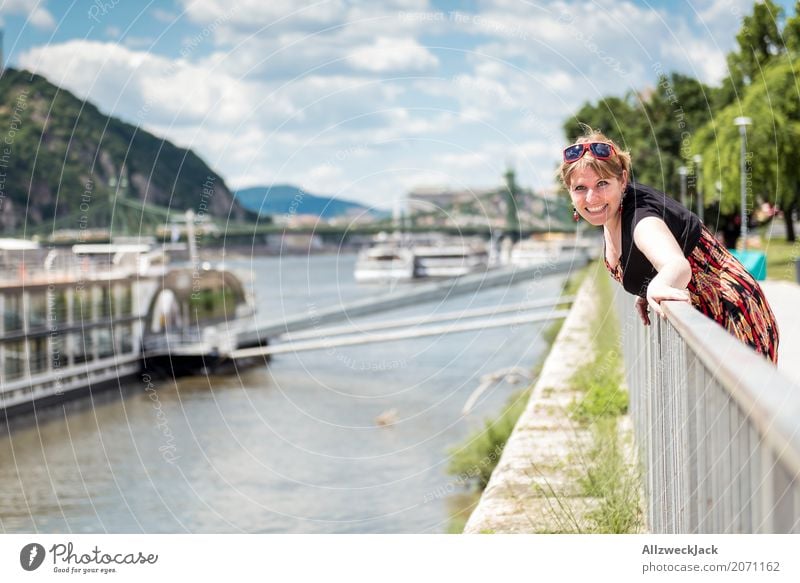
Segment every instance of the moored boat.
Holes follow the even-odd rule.
[[[389,236],[381,233],[372,245],[359,253],[354,272],[355,281],[364,282],[408,281],[415,279],[457,277],[488,269],[490,261],[489,247],[485,241],[430,235],[421,236],[397,235]]]
[[[424,278],[439,278],[458,277],[472,273],[486,270],[489,265],[489,252],[486,244],[481,241],[467,241],[459,239],[442,239],[414,245],[413,250],[415,261],[415,277]]]
[[[0,371],[0,413],[11,414],[38,406],[73,398],[104,387],[118,384],[121,379],[138,375],[174,350],[179,368],[158,368],[178,374],[222,363],[233,350],[253,344],[241,341],[255,310],[238,277],[226,270],[169,266],[162,252],[147,245],[76,245],[71,248],[44,248],[30,241],[0,240]]]
[[[356,281],[363,283],[395,281],[408,281],[414,278],[415,272],[414,255],[410,249],[403,247],[398,243],[379,243],[360,252],[357,259],[354,274]]]

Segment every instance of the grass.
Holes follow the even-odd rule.
[[[583,495],[599,500],[598,506],[589,512],[587,516],[592,526],[592,532],[603,534],[619,534],[640,532],[643,520],[640,502],[640,475],[631,465],[620,442],[616,418],[607,416],[594,422],[593,427],[594,447],[591,453],[592,462],[587,468],[580,480]]]
[[[763,249],[766,253],[767,265],[767,275],[769,279],[785,280],[795,282],[796,276],[795,260],[800,258],[800,238],[793,243],[787,242],[785,238],[772,238],[768,241],[763,241]]]
[[[484,422],[484,428],[470,435],[465,444],[450,450],[451,459],[448,468],[448,473],[459,477],[459,481],[465,484],[476,483],[480,492],[485,488],[517,421],[524,410],[530,395],[531,387],[512,395],[498,416]]]
[[[627,413],[628,395],[620,388],[623,378],[620,348],[620,335],[619,324],[613,309],[613,294],[609,279],[599,264],[595,264],[591,272],[598,295],[598,311],[591,327],[595,355],[592,362],[579,368],[573,375],[572,384],[585,392],[583,398],[572,406],[571,413],[574,418],[583,424],[590,424],[594,421],[608,417],[614,418]]]
[[[618,419],[628,411],[628,395],[621,388],[623,377],[619,325],[613,310],[613,293],[609,279],[598,263],[592,271],[599,307],[591,327],[595,356],[592,362],[579,368],[573,376],[572,383],[577,389],[585,391],[582,398],[571,406],[571,414],[580,424],[591,428],[593,445],[587,455],[578,451],[578,457],[583,460],[579,481],[583,495],[597,500],[599,505],[587,514],[594,533],[625,533],[638,532],[643,520],[639,498],[640,486],[640,474],[627,460],[618,431]]]

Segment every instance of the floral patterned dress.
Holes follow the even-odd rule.
[[[687,287],[694,307],[710,318],[714,320],[739,339],[776,364],[778,355],[779,331],[774,315],[758,283],[730,253],[704,226],[699,241],[687,259],[691,265],[692,277]],[[606,268],[614,279],[621,283],[623,274],[620,261],[614,269],[605,259]]]

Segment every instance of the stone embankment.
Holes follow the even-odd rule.
[[[575,371],[594,358],[594,345],[591,328],[595,315],[600,308],[593,277],[586,277],[546,360],[528,403],[511,436],[480,500],[465,528],[464,533],[529,533],[586,532],[592,530],[586,515],[596,504],[597,500],[582,495],[579,478],[592,448],[591,430],[581,426],[569,416],[570,404],[580,399],[582,393],[574,388],[571,379]]]

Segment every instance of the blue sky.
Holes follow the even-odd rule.
[[[522,184],[538,189],[551,188],[563,141],[561,125],[584,101],[654,86],[658,71],[682,71],[715,85],[725,74],[725,55],[733,46],[742,16],[752,11],[752,0],[695,0],[686,2],[473,0],[469,2],[422,0],[321,0],[313,3],[284,0],[114,0],[74,1],[0,0],[6,63],[39,73],[109,113],[199,153],[233,188],[288,182],[312,192],[337,196],[388,209],[414,187],[481,188],[498,184],[507,165],[514,165]],[[792,15],[793,2],[781,2]]]

